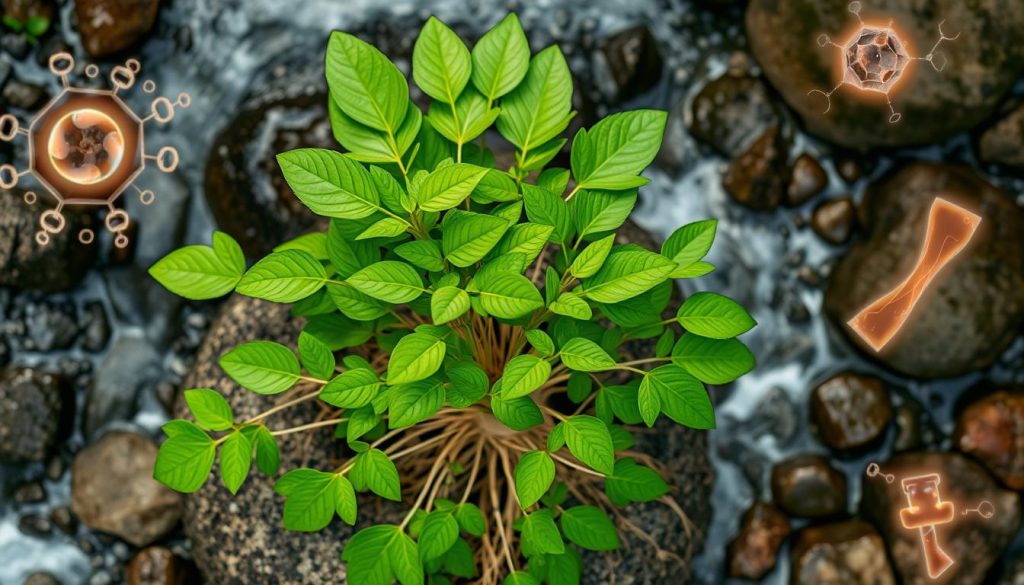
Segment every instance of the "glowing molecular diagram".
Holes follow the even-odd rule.
[[[162,124],[172,121],[176,108],[188,108],[191,96],[180,93],[174,102],[165,97],[157,97],[151,102],[150,113],[141,119],[117,94],[134,86],[141,65],[135,58],[112,68],[109,77],[112,89],[106,90],[72,87],[67,79],[75,66],[74,58],[69,53],[57,53],[49,59],[49,70],[61,79],[64,89],[37,113],[24,128],[12,114],[0,115],[0,141],[12,141],[19,135],[26,136],[29,147],[29,167],[21,172],[11,164],[0,165],[0,189],[13,189],[25,175],[31,175],[56,202],[55,208],[42,212],[39,220],[40,228],[34,239],[43,247],[66,227],[64,207],[74,205],[106,207],[105,228],[114,235],[113,244],[121,249],[129,244],[126,232],[130,222],[128,214],[114,204],[129,186],[135,190],[142,204],[149,205],[156,199],[153,191],[140,189],[134,182],[146,167],[147,161],[153,161],[161,172],[174,172],[180,157],[173,147],[165,146],[154,155],[146,153],[144,146],[144,126],[150,119]],[[87,227],[79,232],[78,239],[83,244],[92,243],[96,234]],[[83,69],[87,77],[96,78],[100,73],[98,65],[90,64]],[[150,95],[156,91],[156,84],[149,79],[142,83],[142,91]],[[31,205],[39,199],[32,190],[24,194],[25,202]]]
[[[906,45],[894,28],[891,19],[886,26],[867,25],[861,16],[861,2],[855,1],[849,4],[848,10],[858,18],[861,27],[842,45],[836,43],[826,34],[820,34],[817,40],[820,47],[831,46],[838,48],[842,53],[842,77],[838,84],[828,92],[817,89],[811,90],[808,95],[817,93],[823,95],[828,103],[825,113],[831,110],[831,95],[844,85],[850,85],[860,90],[884,94],[890,111],[889,123],[898,123],[903,115],[895,111],[890,95],[912,61],[921,60],[929,62],[935,70],[941,72],[947,63],[944,54],[936,52],[940,44],[947,40],[956,40],[960,35],[946,36],[942,29],[943,21],[939,23],[939,39],[924,57],[911,57]]]
[[[899,511],[900,522],[905,529],[919,531],[926,568],[931,579],[937,579],[956,563],[941,546],[936,527],[953,523],[955,516],[955,504],[942,498],[939,488],[941,477],[938,473],[929,473],[901,479],[901,487],[907,499],[907,506]],[[985,519],[991,518],[995,513],[994,505],[987,500],[981,502],[977,507],[965,509],[960,515],[965,516],[974,513]],[[866,474],[870,477],[881,477],[891,485],[895,480],[895,475],[883,473],[878,463],[870,463],[867,467]]]

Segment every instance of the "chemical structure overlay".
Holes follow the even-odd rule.
[[[132,89],[142,65],[134,58],[112,68],[108,76],[112,89],[95,89],[71,86],[69,76],[75,68],[75,59],[68,53],[60,52],[49,57],[49,70],[62,81],[63,90],[45,105],[24,127],[13,114],[0,115],[0,141],[10,142],[23,135],[28,141],[28,168],[19,171],[13,164],[0,164],[0,189],[13,189],[29,174],[55,202],[55,206],[41,213],[35,239],[40,246],[46,246],[54,236],[66,228],[65,208],[69,206],[97,206],[106,208],[105,227],[112,234],[115,247],[125,248],[128,244],[129,215],[115,204],[127,189],[132,188],[142,204],[149,205],[155,200],[155,193],[140,188],[134,183],[151,161],[162,172],[172,173],[178,166],[179,154],[175,148],[166,145],[154,154],[146,153],[144,141],[146,122],[165,124],[172,120],[177,108],[187,108],[192,100],[187,93],[180,93],[173,102],[168,97],[157,97],[151,101],[149,114],[141,118],[122,99],[118,93]],[[78,239],[83,245],[93,243],[96,233],[86,227],[79,232]],[[92,80],[100,75],[100,68],[94,64],[84,66],[84,75]],[[152,79],[142,82],[142,92],[153,95],[157,88]],[[33,205],[40,199],[34,191],[26,191],[23,196],[26,204]]]

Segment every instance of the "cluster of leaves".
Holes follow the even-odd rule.
[[[506,584],[577,583],[581,557],[565,540],[583,549],[605,551],[620,546],[615,527],[602,508],[586,504],[566,507],[567,488],[556,476],[556,463],[573,459],[605,478],[606,497],[616,505],[655,500],[669,491],[661,475],[631,458],[615,456],[634,442],[626,425],[654,425],[660,415],[699,430],[713,428],[716,420],[704,383],[725,384],[753,369],[754,357],[736,337],[756,325],[743,307],[721,295],[703,292],[687,298],[674,317],[664,318],[677,279],[703,276],[715,268],[703,260],[715,237],[715,220],[680,227],[656,253],[635,244],[617,244],[615,232],[627,219],[646,180],[640,174],[660,149],[666,114],[652,109],[618,113],[575,135],[569,168],[545,168],[567,143],[562,136],[572,117],[572,79],[561,51],[552,46],[533,56],[517,19],[511,14],[469,50],[450,28],[431,17],[414,47],[412,76],[432,102],[425,116],[410,99],[406,78],[381,52],[352,35],[333,33],[325,57],[333,131],[346,152],[303,148],[278,155],[280,166],[295,195],[315,213],[330,219],[329,229],[290,240],[247,269],[240,247],[227,235],[216,232],[211,246],[188,246],[154,264],[150,273],[171,291],[192,299],[214,298],[231,292],[294,306],[292,311],[308,320],[294,350],[276,342],[258,341],[236,346],[219,363],[232,380],[255,393],[273,395],[312,385],[318,399],[340,410],[336,434],[355,455],[336,470],[295,469],[278,478],[275,490],[285,497],[284,520],[287,529],[314,532],[338,516],[349,525],[357,522],[356,492],[368,490],[387,500],[401,500],[400,476],[389,454],[377,447],[390,431],[423,424],[444,409],[482,411],[517,433],[548,429],[542,448],[522,454],[514,468],[514,491],[522,512],[514,525],[529,571],[509,571]],[[436,499],[431,511],[414,508],[402,525],[375,525],[357,532],[343,550],[352,584],[366,584],[446,582],[442,575],[470,578],[476,574],[469,539],[484,534],[487,523],[476,503]],[[243,484],[254,458],[261,472],[276,477],[279,457],[276,436],[301,429],[269,430],[271,413],[239,420],[219,392],[198,388],[184,394],[196,422],[168,422],[154,477],[178,491],[193,492],[204,484],[220,447],[221,479],[233,493]],[[501,170],[486,143],[491,126],[516,149],[514,165]],[[337,360],[338,352],[369,343],[389,356],[381,372],[353,352]],[[619,355],[625,342],[653,339],[654,356],[629,360]],[[554,391],[580,406],[564,414],[543,401]],[[509,334],[498,346],[493,331],[500,324]],[[453,463],[453,476],[466,471]]]
[[[35,44],[50,28],[51,23],[48,17],[40,16],[31,16],[24,22],[11,15],[4,15],[3,20],[4,25],[14,33],[23,34],[30,44]]]

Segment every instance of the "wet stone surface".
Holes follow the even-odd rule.
[[[952,442],[956,448],[977,458],[1007,487],[1017,490],[1024,490],[1024,392],[998,391],[971,404],[958,416]]]
[[[838,470],[831,466],[827,458],[820,455],[800,455],[778,463],[773,467],[771,475],[771,488],[775,504],[792,516],[811,518],[825,518],[845,514],[847,510],[847,489],[845,476]]]
[[[42,461],[70,432],[70,424],[74,408],[67,382],[57,375],[22,367],[12,367],[0,373],[0,461],[8,462],[27,461]]]
[[[805,528],[798,533],[792,548],[791,585],[895,585],[896,581],[881,537],[870,524],[858,520]]]
[[[728,546],[727,559],[728,573],[730,577],[756,581],[761,579],[775,567],[778,553],[783,541],[790,534],[790,524],[785,515],[773,504],[762,502],[757,502],[744,513],[738,535]]]
[[[892,417],[892,408],[887,389],[883,381],[877,378],[844,371],[819,385],[811,392],[810,405],[811,418],[823,443],[827,446],[839,452],[862,450],[878,444],[882,439]]]

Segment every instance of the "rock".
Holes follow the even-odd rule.
[[[978,585],[1016,534],[1021,524],[1021,506],[1019,495],[999,487],[983,467],[958,453],[930,453],[915,452],[897,455],[880,465],[884,473],[894,474],[898,480],[891,484],[879,477],[864,479],[860,512],[879,529],[884,538],[896,570],[905,585],[922,585],[935,582],[928,578],[921,552],[921,542],[919,532],[904,529],[896,510],[906,507],[907,499],[899,479],[929,473],[938,473],[942,478],[939,490],[943,500],[955,502],[956,521],[937,528],[938,538],[944,550],[957,561],[942,577],[942,582],[960,585]],[[965,509],[977,507],[983,501],[991,502],[996,512],[992,518],[984,519],[977,514],[961,515]]]
[[[957,418],[953,439],[953,443],[956,448],[977,458],[1005,485],[1016,490],[1024,490],[1024,392],[999,391],[970,404]]]
[[[154,24],[159,6],[159,0],[76,0],[75,9],[84,48],[93,57],[105,57],[133,47],[143,40]]]
[[[847,495],[846,478],[842,473],[830,465],[828,459],[820,455],[800,455],[778,463],[772,468],[771,487],[774,501],[786,512],[796,517],[823,518],[844,514],[847,510]]]
[[[155,383],[162,375],[161,358],[152,345],[143,339],[132,336],[124,336],[118,338],[98,369],[86,400],[83,431],[87,437],[92,437],[109,422],[129,419],[134,415],[137,397],[141,389]]]
[[[853,183],[860,179],[864,173],[864,164],[857,155],[849,151],[842,151],[834,156],[833,163],[836,171],[843,180],[847,183]]]
[[[170,550],[164,547],[155,546],[143,549],[133,556],[127,567],[125,577],[127,585],[188,585],[197,581],[193,565],[188,561],[176,555]]]
[[[785,197],[785,205],[793,207],[799,206],[822,192],[828,184],[828,176],[821,164],[813,157],[805,153],[798,156],[793,163]]]
[[[1024,224],[1024,216],[1010,198],[966,168],[926,163],[912,163],[896,170],[868,188],[857,215],[864,232],[834,268],[823,303],[827,316],[848,334],[853,343],[894,370],[920,379],[951,377],[984,368],[995,362],[1019,331],[1024,314]],[[879,355],[869,349],[844,325],[857,311],[898,285],[916,264],[924,236],[929,210],[937,193],[952,198],[983,216],[981,227],[966,250],[932,282],[924,302],[919,303],[901,332]]]
[[[84,313],[81,325],[80,347],[87,352],[97,353],[106,348],[111,334],[110,325],[103,303],[98,301],[85,303],[83,313]]]
[[[58,350],[64,350],[70,348],[78,334],[79,329],[74,305],[68,301],[33,303],[26,306],[25,321],[27,332],[27,337],[24,349],[31,351],[48,352]]]
[[[836,245],[845,243],[852,233],[855,214],[855,210],[852,200],[848,197],[841,198],[824,202],[815,208],[811,220],[811,227],[822,239],[829,243]]]
[[[134,432],[115,431],[106,434],[77,454],[72,465],[71,495],[72,510],[82,523],[94,529],[113,534],[136,546],[145,546],[167,534],[177,525],[180,517],[180,496],[151,478],[158,448],[148,439]]]
[[[1024,47],[1014,42],[1024,24],[1024,4],[1008,5],[1000,0],[982,0],[973,4],[935,0],[879,0],[864,4],[863,16],[867,21],[892,19],[915,57],[921,57],[939,38],[939,22],[948,36],[962,35],[956,40],[943,42],[935,60],[946,59],[945,69],[939,73],[925,63],[910,66],[900,91],[892,95],[896,110],[902,113],[902,122],[891,124],[884,100],[864,99],[863,92],[846,85],[831,95],[831,110],[825,114],[827,102],[820,94],[808,94],[809,89],[831,90],[839,75],[837,47],[820,48],[815,41],[821,34],[829,34],[835,43],[843,44],[858,20],[848,10],[849,0],[751,0],[746,13],[747,39],[767,78],[800,117],[810,132],[842,146],[860,150],[934,143],[970,129],[989,116],[1024,70]]]
[[[27,368],[11,368],[0,373],[0,461],[43,461],[59,442],[70,433],[73,416],[74,403],[65,380],[58,376]]]
[[[782,387],[771,387],[759,401],[750,418],[742,423],[744,431],[753,437],[758,438],[768,435],[772,436],[781,444],[786,444],[793,438],[800,424],[800,416],[797,406]]]
[[[5,26],[4,32],[0,33],[0,52],[10,55],[14,60],[21,60],[27,57],[32,48],[24,34],[7,31]]]
[[[823,443],[830,448],[840,452],[861,451],[882,442],[892,416],[892,408],[887,389],[883,381],[875,377],[849,372],[843,372],[832,377],[813,389],[810,399],[810,411],[812,420]]]
[[[23,585],[61,585],[61,582],[55,577],[49,573],[41,572],[37,572],[28,576]]]
[[[28,111],[35,110],[45,103],[49,98],[48,94],[42,86],[26,82],[16,79],[10,79],[3,86],[0,96],[7,106]]]
[[[787,145],[776,127],[767,131],[751,145],[749,149],[731,161],[722,177],[722,185],[736,202],[756,210],[772,210],[780,204],[786,189],[785,180],[788,173],[787,164]]]
[[[47,495],[44,486],[39,482],[31,482],[20,485],[16,488],[13,495],[14,503],[21,504],[36,503],[45,502]]]
[[[69,535],[74,535],[77,529],[78,525],[77,519],[74,515],[69,506],[58,506],[51,511],[50,518],[51,522],[63,533]]]
[[[792,563],[790,584],[795,585],[896,585],[893,571],[886,554],[883,540],[869,524],[858,520],[805,528],[798,533],[791,552]]]
[[[727,555],[727,570],[730,577],[755,581],[763,579],[776,566],[776,558],[783,541],[790,532],[790,524],[785,515],[772,503],[757,502],[745,512],[738,535],[728,546]]]
[[[901,389],[896,389],[892,397],[894,401],[894,420],[896,424],[896,431],[892,446],[893,452],[901,452],[915,450],[919,450],[930,447],[936,447],[943,441],[943,434],[936,424],[928,409],[906,391]]]
[[[663,61],[657,42],[646,25],[638,25],[617,33],[601,43],[600,53],[607,68],[607,78],[612,82],[610,87],[602,89],[607,98],[613,100],[625,100],[643,94],[658,84],[662,77]]]
[[[998,165],[1017,171],[1024,170],[1024,104],[1013,109],[983,132],[977,142],[977,151],[979,159],[984,163]]]
[[[185,233],[191,197],[189,186],[179,174],[158,173],[145,186],[157,195],[149,205],[143,204],[139,197],[128,197],[125,206],[126,210],[138,226],[138,232],[132,239],[136,242],[134,252],[134,261],[142,268],[147,269],[167,254],[181,246]]]
[[[54,21],[56,14],[56,8],[53,2],[49,0],[3,0],[2,5],[2,14],[6,17],[10,17],[22,24],[26,23],[33,18],[44,18],[52,22]]]
[[[108,295],[117,321],[144,328],[146,339],[153,343],[161,345],[167,342],[179,326],[177,317],[183,302],[182,298],[169,292],[136,263],[119,266],[109,267],[102,271]]]
[[[18,517],[18,529],[26,535],[38,538],[44,538],[50,535],[52,531],[52,525],[47,517],[41,514],[35,513],[30,513]]]
[[[764,84],[760,79],[745,73],[736,72],[726,74],[710,82],[699,91],[692,101],[689,113],[689,130],[694,137],[711,146],[721,154],[728,157],[736,157],[749,150],[755,141],[766,134],[770,129],[780,127],[783,122],[783,114],[778,106],[772,101]]]
[[[1009,564],[1006,568],[998,585],[1024,585],[1024,559],[1021,559]]]
[[[30,206],[23,201],[24,190],[7,191],[0,190],[0,287],[36,289],[46,293],[58,292],[70,289],[80,281],[95,259],[96,246],[82,246],[77,239],[78,232],[85,227],[95,227],[92,216],[72,210],[64,210],[68,225],[61,233],[51,237],[49,244],[43,248],[35,241],[35,235],[39,228],[40,205]]]

